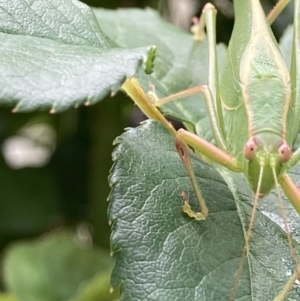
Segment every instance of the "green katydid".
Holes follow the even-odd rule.
[[[185,164],[189,165],[188,160],[183,142],[210,159],[234,171],[242,172],[247,176],[249,183],[256,194],[256,199],[260,198],[269,193],[278,181],[289,198],[296,210],[300,213],[300,192],[285,172],[300,160],[300,148],[292,154],[291,150],[299,129],[300,117],[300,104],[299,93],[300,76],[297,72],[296,63],[300,55],[300,47],[298,39],[294,39],[294,43],[291,76],[280,53],[277,44],[267,23],[262,9],[259,0],[234,1],[236,16],[235,26],[228,49],[228,55],[221,80],[219,84],[215,43],[215,18],[216,12],[214,6],[210,4],[206,5],[196,33],[197,37],[201,37],[205,24],[207,28],[209,44],[209,72],[208,85],[198,86],[162,99],[158,99],[153,92],[148,94],[154,99],[157,107],[173,100],[195,94],[202,94],[206,102],[217,147],[194,134],[182,129],[176,134],[178,147]],[[189,214],[197,219],[205,219],[208,211],[204,204],[200,203],[201,212],[196,213],[185,207]],[[295,36],[299,35],[300,6],[299,1],[295,1]],[[283,8],[289,1],[280,0],[279,8]],[[193,179],[192,168],[187,167]]]
[[[254,208],[246,240],[245,253],[249,241],[258,199],[268,193],[272,188],[280,183],[296,210],[300,213],[300,192],[285,171],[298,161],[300,157],[299,148],[293,155],[291,149],[299,129],[299,83],[296,63],[299,58],[299,30],[300,6],[299,1],[295,1],[294,34],[294,44],[291,75],[289,73],[270,29],[258,0],[250,1],[235,1],[236,22],[228,50],[228,55],[219,87],[215,42],[215,11],[212,5],[206,5],[196,33],[201,37],[205,23],[208,33],[210,58],[208,86],[202,86],[156,101],[157,106],[161,105],[172,99],[195,93],[201,93],[205,98],[218,149],[197,136],[181,129],[177,135],[177,147],[189,173],[198,196],[201,212],[194,212],[190,207],[186,198],[183,210],[191,216],[197,219],[205,219],[208,210],[197,186],[186,148],[183,142],[189,145],[209,158],[235,171],[243,171],[247,178],[255,194]],[[275,14],[289,2],[280,1]],[[291,250],[293,246],[289,238]]]
[[[201,212],[194,212],[189,205],[187,197],[183,192],[184,201],[183,210],[190,216],[203,221],[208,213],[208,209],[197,185],[189,157],[186,145],[188,145],[211,160],[224,166],[231,170],[244,173],[255,194],[254,207],[246,239],[244,252],[247,252],[250,235],[254,220],[254,215],[259,198],[269,193],[272,188],[276,187],[280,200],[279,184],[300,215],[300,192],[296,186],[287,174],[287,170],[297,163],[300,158],[300,148],[292,153],[293,144],[299,131],[300,119],[300,72],[297,65],[300,61],[300,0],[295,0],[293,55],[291,72],[289,72],[279,50],[269,25],[287,4],[290,0],[280,0],[267,20],[260,4],[259,0],[250,0],[246,1],[234,0],[234,6],[236,18],[233,32],[228,49],[228,54],[222,76],[219,83],[216,51],[215,24],[216,11],[213,5],[207,3],[199,22],[195,28],[195,37],[201,39],[206,25],[209,48],[209,76],[207,85],[198,86],[159,100],[153,92],[148,94],[158,107],[170,101],[196,94],[202,94],[206,102],[212,128],[217,147],[194,134],[182,129],[176,133],[176,145],[180,155],[188,171],[199,201]],[[276,300],[283,300],[290,287],[298,276],[297,271]],[[152,112],[147,116],[154,114],[156,119],[161,119],[157,113],[147,108],[143,112]],[[292,251],[292,242],[289,236],[289,244]],[[132,95],[127,85],[126,92]]]

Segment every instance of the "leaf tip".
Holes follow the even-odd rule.
[[[90,106],[91,104],[89,97],[84,103],[85,106]]]

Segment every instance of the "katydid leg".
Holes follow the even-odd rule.
[[[228,148],[225,139],[221,130],[220,129],[220,125],[218,120],[213,102],[213,99],[209,88],[206,84],[201,86],[197,86],[180,92],[169,96],[164,98],[159,99],[154,92],[148,92],[148,94],[152,99],[157,107],[159,107],[169,102],[177,99],[181,99],[186,97],[194,95],[201,94],[205,100],[210,120],[214,137],[219,148],[224,151],[228,151]]]
[[[287,162],[286,167],[285,169],[288,170],[299,162],[300,158],[300,146],[292,155],[289,161]]]
[[[279,0],[277,3],[268,15],[267,18],[268,23],[271,25],[276,19],[283,10],[287,5],[290,1],[291,0]]]
[[[281,175],[278,181],[285,193],[288,198],[298,213],[300,214],[300,191],[291,178],[286,173],[282,175]]]
[[[288,282],[287,282],[285,286],[279,294],[275,297],[273,301],[283,301],[288,294],[290,290],[293,286],[298,278],[298,276],[300,272],[300,267],[297,268],[297,269],[290,278]]]
[[[216,16],[217,12],[215,8],[211,3],[207,3],[204,8],[203,13],[205,17],[206,27],[207,31],[209,59],[208,82],[208,86],[211,93],[215,111],[217,116],[218,126],[218,130],[221,134],[225,141],[225,135],[223,115],[221,102],[219,85],[218,64],[216,44]],[[208,105],[208,99],[205,99]],[[216,130],[213,129],[215,135]],[[214,127],[214,125],[211,126]]]
[[[197,220],[205,220],[208,214],[208,209],[205,203],[205,201],[201,192],[201,191],[198,186],[194,172],[191,162],[191,161],[187,146],[183,143],[180,139],[176,138],[176,147],[181,158],[188,172],[191,181],[195,192],[197,197],[201,212],[196,212],[192,210],[189,204],[188,198],[184,191],[183,193],[182,191],[182,195],[184,199],[183,211],[189,215],[189,216],[194,218]]]
[[[200,208],[200,212],[193,211],[189,204],[188,198],[184,191],[182,195],[184,199],[183,211],[192,217],[198,220],[203,220],[207,217],[208,211],[206,204],[200,189],[198,186],[192,165],[187,145],[191,146],[197,151],[204,155],[210,159],[232,170],[237,171],[241,171],[235,159],[231,157],[231,156],[214,145],[201,138],[198,136],[183,129],[181,129],[177,132],[176,139],[176,147],[180,156],[186,168],[188,173],[196,195]]]
[[[197,27],[194,26],[193,29],[194,35],[197,31],[202,36],[204,36],[204,26],[207,30],[208,48],[209,57],[208,58],[209,63],[208,74],[208,86],[211,93],[215,109],[219,122],[219,126],[223,126],[223,118],[221,104],[219,96],[219,89],[218,66],[216,46],[216,14],[217,12],[215,8],[211,3],[207,3],[204,7],[200,19],[199,23]]]
[[[183,129],[179,129],[177,133],[177,139],[179,139],[185,143],[190,146],[197,152],[201,153],[209,159],[231,170],[236,172],[240,172],[241,168],[238,164],[236,159],[231,156],[226,152],[202,138],[194,134]]]
[[[289,194],[285,191],[292,204],[297,210],[297,202],[299,206],[299,198],[300,194],[298,189],[292,180],[286,173],[277,179],[276,176],[274,168],[273,170],[274,176],[277,192],[279,204],[281,211],[282,217],[285,225],[285,229],[287,236],[291,257],[293,261],[295,268],[295,272],[294,274],[296,275],[297,279],[300,279],[299,274],[299,270],[297,262],[297,259],[293,242],[290,231],[290,228],[287,222],[287,217],[283,202],[279,188],[279,184],[278,180],[282,179],[281,180],[281,185],[284,190],[285,183],[289,188],[289,190],[288,188]],[[281,293],[283,293],[287,294],[287,290],[286,292],[284,288]],[[291,288],[287,285],[284,287],[288,290]]]

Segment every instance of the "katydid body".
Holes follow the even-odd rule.
[[[259,193],[263,195],[269,192],[275,185],[272,168],[278,178],[284,170],[284,164],[290,159],[292,146],[298,132],[299,116],[294,115],[295,108],[299,107],[299,99],[292,99],[290,74],[280,53],[277,44],[267,23],[262,9],[258,0],[253,1],[247,1],[241,5],[241,1],[235,1],[236,21],[232,38],[228,48],[228,54],[220,84],[220,100],[222,104],[224,123],[224,131],[226,135],[226,142],[232,154],[240,162],[241,167],[254,191],[258,189],[260,171],[263,172]],[[241,35],[248,43],[241,43]],[[236,39],[240,39],[239,43]]]
[[[194,212],[189,205],[187,197],[183,194],[185,202],[183,209],[188,215],[200,220],[206,218],[208,211],[200,190],[197,185],[186,145],[190,146],[210,159],[234,171],[243,172],[246,176],[255,194],[254,208],[245,241],[244,256],[247,252],[258,200],[276,187],[279,200],[282,200],[278,189],[279,183],[296,210],[300,215],[300,193],[297,187],[286,173],[288,169],[300,160],[300,148],[293,153],[291,152],[299,130],[300,116],[300,61],[300,0],[295,1],[293,54],[291,72],[286,66],[262,8],[259,0],[234,0],[234,7],[236,19],[231,39],[228,48],[228,54],[220,81],[218,77],[218,70],[215,41],[215,20],[216,12],[213,5],[207,4],[204,9],[200,21],[194,28],[196,38],[201,39],[206,25],[209,48],[209,73],[208,84],[196,87],[159,100],[154,93],[148,94],[156,101],[156,106],[160,106],[172,100],[195,94],[202,94],[206,102],[216,145],[211,144],[200,137],[183,129],[179,130],[176,135],[176,145],[180,155],[188,171],[200,205],[201,212]],[[276,300],[283,300],[293,282],[291,280]],[[281,0],[274,14],[283,9],[289,0]],[[294,262],[296,262],[291,239],[288,234],[289,244]],[[297,267],[292,279],[299,278],[299,272]],[[233,301],[238,282],[236,284],[231,300]],[[287,234],[289,230],[286,224]]]
[[[161,99],[150,93],[151,97],[155,99],[156,106],[160,106],[172,100],[195,94],[202,94],[206,102],[217,147],[212,145],[196,135],[181,129],[177,134],[177,139],[189,145],[212,160],[234,171],[244,172],[257,198],[266,195],[279,182],[296,210],[300,213],[300,193],[285,171],[300,160],[300,149],[292,154],[291,150],[299,129],[300,113],[300,75],[297,69],[297,63],[300,59],[299,31],[300,33],[300,1],[295,1],[294,35],[292,65],[290,73],[281,55],[277,44],[260,4],[259,0],[243,1],[235,0],[234,4],[236,19],[234,28],[228,48],[228,53],[220,83],[218,76],[215,40],[215,18],[216,12],[214,6],[210,4],[206,5],[199,23],[197,37],[201,36],[206,24],[209,47],[209,72],[208,85],[199,86]],[[185,152],[183,144],[181,152]]]

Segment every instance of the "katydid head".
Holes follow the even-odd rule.
[[[284,163],[288,162],[292,154],[291,148],[289,146],[283,138],[273,133],[267,132],[259,133],[252,137],[245,143],[243,153],[246,160],[248,179],[254,191],[257,191],[261,195],[267,194],[274,186],[277,181],[277,177],[281,173]],[[262,183],[259,183],[259,175],[262,169],[264,174],[262,179]],[[276,179],[274,179],[275,175]]]

